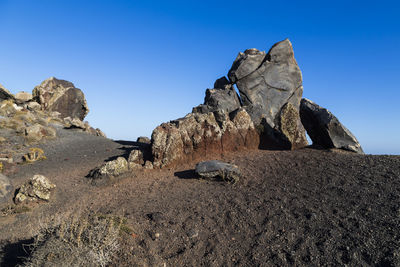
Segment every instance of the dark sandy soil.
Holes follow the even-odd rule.
[[[22,214],[0,217],[0,239],[2,250],[1,266],[12,266],[23,261],[20,257],[26,256],[22,244],[29,243],[42,224],[54,217],[77,212],[92,212],[125,216],[135,235],[123,238],[121,249],[112,266],[324,266],[400,266],[400,156],[383,156],[361,155],[337,151],[324,151],[308,148],[295,151],[257,151],[223,156],[223,160],[234,163],[239,166],[243,174],[243,179],[234,185],[216,181],[211,182],[197,179],[193,171],[195,163],[168,170],[147,170],[128,175],[102,186],[92,186],[86,177],[90,170],[108,158],[126,154],[136,143],[112,141],[79,133],[68,133],[63,140],[50,142],[44,146],[48,160],[31,165],[21,165],[11,178],[16,185],[33,174],[42,173],[57,185],[54,199],[50,202],[33,207],[32,211]]]

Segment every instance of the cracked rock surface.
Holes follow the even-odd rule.
[[[230,81],[236,84],[239,91],[243,106],[245,107],[252,119],[255,125],[262,125],[264,128],[261,135],[262,143],[268,149],[272,148],[293,149],[303,147],[307,144],[304,128],[301,125],[300,119],[298,115],[291,120],[298,120],[295,124],[298,126],[293,133],[289,136],[284,132],[280,130],[281,127],[288,128],[284,125],[279,125],[282,121],[281,116],[284,106],[290,103],[297,113],[298,113],[303,90],[302,81],[302,75],[299,67],[295,59],[291,42],[287,39],[273,45],[267,54],[254,48],[239,53],[228,74]]]

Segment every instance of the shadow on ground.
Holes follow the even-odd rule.
[[[190,169],[192,170],[179,171],[174,173],[174,177],[175,176],[181,179],[199,179],[199,178],[196,174],[194,169]]]
[[[31,239],[21,240],[15,243],[10,243],[5,245],[2,249],[2,253],[3,255],[1,263],[0,261],[0,266],[7,267],[11,267],[18,266],[24,263],[29,256],[32,251],[32,246],[34,241],[32,237]]]

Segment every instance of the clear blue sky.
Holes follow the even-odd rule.
[[[192,107],[203,102],[205,89],[213,86],[214,80],[227,73],[238,52],[252,47],[267,51],[275,42],[289,38],[293,44],[296,58],[303,73],[304,85],[304,96],[329,109],[354,133],[367,153],[381,153],[400,154],[400,82],[400,8],[396,1],[192,1],[110,1],[0,0],[0,83],[13,92],[30,91],[43,80],[51,76],[71,81],[85,93],[90,109],[87,119],[93,126],[101,128],[110,138],[132,140],[141,135],[150,136],[152,129],[162,122],[181,117],[190,112]]]

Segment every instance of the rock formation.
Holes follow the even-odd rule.
[[[214,89],[206,89],[206,95],[203,104],[193,108],[192,112],[183,118],[159,125],[152,133],[152,151],[154,168],[171,166],[183,161],[201,159],[213,154],[217,154],[244,149],[254,149],[259,147],[263,149],[296,149],[308,145],[299,114],[299,107],[303,89],[301,72],[296,62],[290,40],[285,40],[274,45],[267,54],[256,49],[248,49],[243,53],[239,53],[228,74],[229,80],[225,77],[219,78],[214,84]],[[233,85],[238,87],[240,94],[240,100]]]
[[[325,148],[337,148],[351,151],[362,154],[364,153],[359,143],[354,135],[343,125],[339,121],[331,112],[324,108],[307,99],[302,99],[300,109],[301,120],[309,135],[315,145]]]
[[[173,167],[179,164],[208,158],[212,156],[247,149],[286,149],[290,150],[305,147],[308,143],[300,115],[300,103],[303,91],[302,74],[294,56],[292,45],[288,39],[274,44],[268,53],[252,48],[240,53],[233,63],[228,75],[229,79],[222,77],[216,80],[212,89],[207,89],[203,104],[194,107],[191,112],[182,118],[161,124],[153,130],[150,145],[135,148],[130,154],[128,160],[129,169],[146,168],[158,168]],[[349,144],[350,133],[344,137],[345,141],[336,137],[333,143],[325,146],[332,146],[350,150],[357,150],[357,144]],[[236,93],[235,86],[237,86],[240,96]],[[310,124],[319,123],[311,120]],[[341,130],[347,133],[349,130]]]
[[[33,96],[36,101],[41,105],[43,110],[50,111],[55,111],[59,112],[62,119],[68,117],[74,118],[78,118],[82,121],[85,117],[89,111],[83,92],[79,89],[75,87],[73,83],[63,80],[59,80],[53,77],[52,77],[42,82],[40,85],[39,85],[34,88],[33,92]]]
[[[302,126],[299,115],[299,106],[303,91],[302,82],[302,75],[295,59],[292,45],[288,39],[274,45],[267,54],[263,51],[255,49],[248,49],[243,53],[239,53],[228,74],[230,81],[237,85],[243,105],[250,115],[254,123],[261,131],[261,148],[268,149],[294,149],[303,147],[307,145],[304,128]]]

